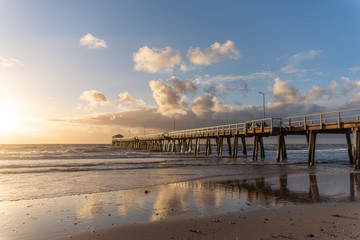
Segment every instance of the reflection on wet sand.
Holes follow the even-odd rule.
[[[135,189],[101,193],[22,201],[10,201],[0,202],[0,222],[4,224],[0,228],[2,235],[7,239],[27,239],[30,232],[34,239],[49,239],[63,235],[64,231],[68,233],[83,231],[94,231],[98,228],[143,222],[156,221],[173,217],[212,216],[229,212],[234,212],[266,206],[279,206],[308,203],[315,203],[333,201],[360,201],[360,172],[352,172],[345,174],[317,174],[313,173],[297,175],[291,174],[284,174],[272,177],[259,177],[251,179],[245,178],[237,178],[229,180],[221,180],[186,182],[155,186],[147,189]],[[37,233],[37,229],[48,229],[47,235],[41,236]]]
[[[308,175],[308,191],[304,191],[300,189],[288,188],[288,175],[281,175],[276,178],[266,178],[244,179],[227,180],[199,182],[194,182],[176,183],[175,186],[183,188],[198,189],[204,189],[210,191],[218,191],[223,192],[224,196],[230,193],[240,195],[238,197],[245,196],[247,202],[261,201],[265,204],[276,203],[292,204],[293,203],[310,203],[323,202],[337,200],[343,200],[360,201],[360,173],[350,173],[350,181],[349,192],[344,189],[340,192],[332,192],[325,194],[321,194],[319,189],[325,190],[325,193],[331,187],[324,184],[319,186],[315,172]],[[305,176],[295,177],[292,176],[293,181],[295,180],[304,184]],[[341,185],[346,184],[342,181]],[[296,187],[296,184],[291,184]],[[347,196],[346,193],[350,193]]]
[[[207,215],[230,211],[234,211],[251,208],[255,205],[274,206],[278,206],[309,203],[316,203],[334,201],[360,201],[360,173],[349,173],[348,177],[345,175],[334,176],[329,174],[322,174],[318,176],[314,173],[299,176],[293,175],[280,175],[276,177],[248,179],[241,179],[187,182],[177,183],[155,187],[146,195],[143,190],[122,191],[105,200],[96,195],[84,198],[83,203],[78,205],[77,216],[82,219],[98,218],[101,211],[103,217],[109,213],[117,215],[125,222],[129,220],[142,221],[155,221],[170,217],[195,214],[203,214]]]
[[[255,205],[274,206],[278,206],[309,203],[316,203],[334,201],[360,201],[360,173],[350,173],[350,178],[345,175],[336,176],[328,174],[322,174],[318,176],[314,173],[298,176],[290,175],[280,175],[276,177],[264,178],[223,180],[207,181],[184,182],[158,186],[147,195],[140,192],[135,193],[136,197],[132,194],[127,197],[121,198],[119,205],[122,210],[117,213],[125,218],[141,210],[145,221],[156,221],[165,218],[184,215],[199,214],[207,215],[230,211],[234,211],[251,208]]]

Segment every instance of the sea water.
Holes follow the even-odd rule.
[[[296,172],[307,168],[307,145],[287,145],[288,160],[277,163],[275,159],[276,151],[276,145],[265,145],[265,152],[266,156],[264,160],[252,161],[251,146],[248,147],[249,156],[243,157],[240,149],[238,159],[234,160],[229,155],[224,146],[223,157],[218,157],[214,151],[211,156],[205,156],[203,145],[199,156],[195,156],[191,153],[165,152],[156,152],[119,148],[108,145],[89,144],[85,145],[37,145],[30,144],[26,145],[0,145],[0,201],[11,201],[47,198],[133,189],[153,186],[212,178],[230,179],[235,178],[250,178],[254,176],[271,176],[272,171],[278,172],[280,167],[287,172]],[[316,152],[316,166],[324,171],[336,172],[348,170],[350,167],[346,145],[318,145]],[[216,149],[214,145],[211,149]]]
[[[238,159],[233,160],[224,146],[223,157],[218,157],[214,151],[211,156],[205,156],[205,147],[201,145],[200,156],[195,156],[191,153],[168,153],[118,148],[107,145],[0,145],[0,239],[14,240],[18,239],[41,240],[52,239],[63,236],[70,236],[75,233],[86,231],[96,234],[98,229],[147,222],[186,217],[214,216],[230,212],[238,212],[262,208],[274,208],[296,204],[309,204],[333,201],[360,201],[360,172],[353,169],[349,163],[346,145],[317,145],[315,166],[311,167],[307,166],[307,145],[287,145],[288,161],[276,162],[276,145],[266,144],[265,149],[266,159],[252,161],[252,145],[247,146],[249,156],[243,157],[240,150]]]

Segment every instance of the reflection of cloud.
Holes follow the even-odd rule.
[[[168,185],[164,185],[159,187],[158,192],[158,196],[154,204],[153,209],[154,209],[153,214],[149,220],[154,221],[159,220],[164,217],[168,217],[172,215],[177,215],[179,211],[187,210],[190,202],[191,196],[191,191],[178,191],[177,187],[173,184]]]
[[[84,219],[90,219],[95,217],[101,215],[104,210],[104,209],[106,206],[106,204],[98,199],[96,195],[87,195],[84,200],[83,199],[80,203],[80,207],[76,209],[77,215],[79,218]]]
[[[195,64],[196,65],[209,65],[212,63],[219,62],[223,60],[228,58],[237,59],[240,57],[240,53],[238,49],[235,48],[235,46],[234,42],[228,40],[226,43],[222,44],[216,42],[209,47],[211,48],[206,49],[203,51],[200,50],[200,48],[190,48],[187,55],[191,63]]]
[[[133,54],[133,60],[135,63],[134,69],[137,71],[143,71],[152,73],[163,72],[172,72],[174,67],[180,64],[182,57],[179,51],[175,51],[169,46],[163,49],[154,48],[150,48],[147,46],[140,48],[137,52]]]
[[[117,206],[118,214],[123,216],[127,216],[132,214],[134,212],[138,211],[148,200],[148,196],[145,195],[144,192],[140,191],[133,191],[129,190],[132,191],[127,195],[122,195],[126,192],[121,192],[118,197],[122,200],[118,202],[120,202]]]
[[[85,46],[91,49],[103,48],[107,48],[107,46],[105,40],[100,39],[96,37],[89,33],[88,34],[82,37],[79,42],[81,46]]]

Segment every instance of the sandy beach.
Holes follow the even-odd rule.
[[[133,189],[27,200],[9,201],[0,201],[1,240],[26,239],[32,240],[53,239],[203,239],[350,239],[360,239],[360,203],[360,173],[349,169],[336,172],[324,167],[320,169],[313,168],[296,173],[279,167],[278,171],[273,171],[266,176],[243,177],[235,176],[214,177],[193,181],[180,182]]]
[[[348,203],[338,202],[333,203],[302,205],[291,206],[278,209],[259,209],[251,211],[231,213],[204,218],[200,218],[196,216],[177,220],[167,220],[144,224],[136,224],[112,228],[100,229],[66,236],[58,239],[76,239],[80,240],[93,239],[101,239],[105,240],[120,239],[227,239],[231,240],[242,239],[349,239],[360,239],[360,212],[359,203]]]

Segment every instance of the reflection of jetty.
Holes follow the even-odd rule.
[[[300,203],[311,203],[332,201],[338,197],[322,195],[320,193],[316,174],[311,173],[309,176],[309,182],[308,191],[299,191],[288,186],[288,175],[282,175],[278,176],[278,183],[276,184],[273,178],[269,179],[263,178],[227,180],[222,180],[202,182],[192,182],[176,183],[175,186],[194,189],[209,189],[211,192],[215,190],[227,193],[237,193],[241,196],[245,196],[248,201],[255,201],[259,200],[271,202],[273,201],[277,202]],[[349,190],[349,196],[341,196],[341,200],[347,199],[351,201],[360,201],[358,194],[360,193],[360,173],[350,173]]]
[[[287,159],[285,136],[290,135],[301,135],[306,136],[308,147],[308,164],[313,166],[315,157],[316,138],[317,134],[345,134],[348,147],[348,153],[350,162],[355,168],[360,169],[360,108],[334,112],[330,112],[283,118],[268,118],[264,119],[247,121],[243,123],[185,130],[162,133],[130,138],[121,138],[113,137],[111,145],[129,148],[152,150],[168,152],[194,152],[194,155],[198,155],[200,151],[200,142],[203,138],[206,141],[205,154],[210,155],[212,151],[211,147],[214,140],[216,144],[216,151],[218,156],[222,156],[222,152],[224,139],[226,139],[229,154],[236,160],[238,153],[239,139],[241,143],[243,156],[247,156],[247,151],[245,138],[253,137],[253,160],[257,159],[260,152],[260,159],[265,157],[263,137],[278,136],[277,154],[276,159],[278,161]],[[353,134],[353,148],[351,141],[351,134]]]

